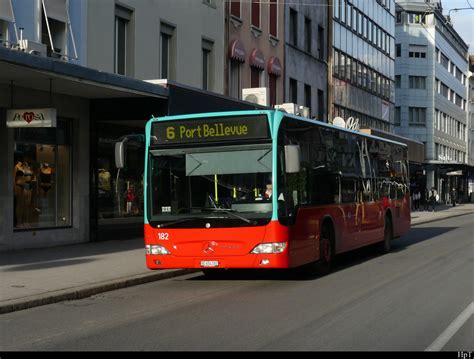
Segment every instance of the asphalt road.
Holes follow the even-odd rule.
[[[0,350],[112,350],[167,350],[294,351],[298,350],[335,351],[375,351],[474,350],[474,243],[472,214],[414,227],[409,234],[394,242],[392,253],[382,256],[375,254],[371,247],[338,258],[333,272],[325,276],[302,275],[298,272],[238,272],[221,280],[210,280],[200,274],[193,274],[111,292],[82,300],[66,302],[0,315]]]

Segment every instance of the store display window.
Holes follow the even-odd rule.
[[[13,177],[14,209],[14,229],[29,229],[70,226],[71,222],[71,138],[69,121],[58,119],[56,128],[14,128],[14,160]]]
[[[114,157],[114,144],[124,136],[144,134],[144,128],[132,122],[126,125],[104,121],[97,123],[98,141],[97,181],[98,215],[99,224],[107,224],[118,223],[114,221],[121,218],[135,217],[138,222],[142,221],[143,217],[143,205],[144,201],[143,192],[144,146],[144,142],[134,139],[127,142],[127,150],[125,166],[119,172],[115,166]]]

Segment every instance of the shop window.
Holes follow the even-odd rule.
[[[143,221],[143,208],[144,204],[143,187],[144,152],[144,130],[139,121],[135,126],[132,121],[126,124],[118,122],[103,121],[96,124],[98,138],[97,181],[97,201],[98,221],[99,225],[115,224],[118,218],[134,217],[128,223]],[[123,138],[128,135],[125,166],[119,170],[115,167],[114,144]]]
[[[28,229],[71,226],[71,145],[70,122],[58,119],[57,128],[14,128],[14,167],[13,171],[14,213],[14,229]]]

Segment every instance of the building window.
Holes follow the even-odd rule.
[[[318,120],[326,122],[324,117],[325,109],[325,105],[324,107],[325,102],[324,97],[324,91],[320,90],[319,89],[317,94],[318,98]]]
[[[232,0],[231,3],[231,15],[237,17],[237,18],[241,18],[241,1],[239,0]]]
[[[290,34],[290,41],[291,45],[297,46],[298,39],[297,35],[298,35],[297,17],[297,13],[294,9],[290,8],[290,24],[289,28]]]
[[[401,75],[396,75],[395,78],[395,88],[401,88]]]
[[[14,128],[14,168],[13,175],[14,181],[13,185],[14,199],[14,229],[27,229],[68,226],[72,225],[71,218],[71,139],[70,122],[58,119],[56,128]]]
[[[310,114],[311,112],[311,108],[312,108],[311,104],[312,98],[311,89],[311,85],[305,84],[304,85],[304,106],[310,109]]]
[[[210,41],[202,39],[202,88],[205,90],[212,90],[211,80],[212,76],[211,70],[212,68],[211,64],[212,60],[212,53],[213,43]]]
[[[409,88],[414,89],[426,89],[426,77],[422,76],[409,76]]]
[[[278,13],[277,2],[272,0],[269,4],[270,19],[269,24],[269,31],[270,35],[274,37],[278,37],[278,26],[277,28],[278,20]]]
[[[270,74],[269,77],[269,87],[270,95],[269,93],[270,106],[272,107],[276,105],[277,103],[277,81],[278,77]]]
[[[124,75],[128,74],[129,59],[128,58],[130,52],[129,48],[130,44],[129,39],[129,25],[132,18],[132,12],[124,7],[116,5],[115,10],[115,32],[114,55],[114,72],[118,74]]]
[[[449,70],[449,58],[442,53],[440,53],[440,62],[443,67],[447,70]]]
[[[418,107],[409,107],[409,125],[425,125],[426,121],[426,108]]]
[[[297,92],[297,80],[292,78],[290,78],[289,83],[289,90],[290,102],[297,104],[298,103]]]
[[[324,28],[320,26],[318,26],[318,58],[322,60],[324,60],[324,56],[325,56],[324,52],[325,47],[324,34]]]
[[[396,56],[397,57],[401,57],[401,44],[395,44]]]
[[[398,11],[396,13],[396,23],[401,23],[402,21],[402,12]]]
[[[251,13],[251,23],[254,27],[259,28],[260,28],[260,0],[252,0]]]
[[[408,23],[413,24],[425,24],[425,17],[423,14],[419,13],[408,13]]]
[[[251,87],[254,88],[260,87],[260,73],[262,72],[261,70],[257,68],[252,66],[251,69]]]
[[[394,120],[394,125],[396,126],[400,126],[401,124],[401,117],[400,106],[396,106],[398,107],[395,107]]]
[[[308,18],[305,17],[304,30],[305,28],[305,51],[309,53],[311,53],[312,47],[312,21]]]
[[[241,98],[240,76],[240,62],[235,60],[231,60],[230,63],[230,75],[229,94],[231,97],[239,99]]]
[[[43,9],[41,22],[42,43],[47,45],[47,56],[50,56],[60,58],[63,56],[69,57],[68,42],[70,39],[72,45],[75,57],[77,58],[74,35],[72,33],[72,29],[68,12],[68,2],[65,0],[42,0]],[[13,14],[11,6],[11,2],[8,0],[2,2],[6,5],[0,5],[0,21],[1,22],[2,19],[8,21],[15,20],[10,18]],[[7,30],[3,35],[6,35],[6,40],[8,40],[8,25],[5,30]],[[0,32],[2,31],[2,27],[0,23]],[[0,33],[0,38],[3,36]]]
[[[161,50],[160,76],[163,79],[173,79],[174,76],[172,75],[173,71],[174,56],[173,55],[173,46],[172,42],[174,31],[174,27],[164,23],[161,23],[161,34],[160,38],[161,44]]]

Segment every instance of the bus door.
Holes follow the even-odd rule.
[[[374,195],[374,182],[369,178],[359,180],[359,188],[358,195],[362,210],[361,217],[361,234],[360,243],[371,243],[382,237],[383,231],[383,220],[382,215],[383,211],[380,202],[375,200]]]
[[[340,196],[340,206],[342,213],[344,226],[343,227],[343,231],[338,248],[341,249],[337,251],[345,251],[357,246],[360,233],[361,219],[362,210],[361,205],[357,200],[357,182],[355,178],[351,177],[341,177]]]

